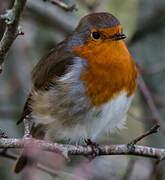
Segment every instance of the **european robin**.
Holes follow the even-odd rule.
[[[33,120],[34,124],[31,130],[31,133],[34,138],[44,139],[43,138],[53,141],[78,142],[84,139],[89,139],[93,142],[98,136],[124,127],[126,114],[136,91],[137,69],[123,39],[127,38],[123,33],[122,27],[119,21],[112,14],[106,13],[92,13],[82,18],[73,33],[63,41],[55,46],[44,58],[42,58],[32,71],[32,89],[25,104],[21,119],[17,122],[19,123],[28,116]],[[19,172],[24,167],[20,165],[22,160],[20,158],[17,163],[15,170],[15,172]]]

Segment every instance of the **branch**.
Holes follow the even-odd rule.
[[[19,33],[19,29],[18,29],[20,17],[23,11],[26,1],[27,0],[15,0],[15,2],[13,8],[9,10],[7,10],[6,14],[0,16],[3,20],[5,16],[5,21],[7,25],[6,29],[1,41],[0,42],[0,66],[3,63],[6,56],[12,44]]]
[[[152,65],[147,68],[143,68],[143,72],[147,74],[151,74],[158,73],[165,71],[165,63],[160,63]]]
[[[129,180],[133,172],[134,167],[136,162],[136,159],[132,158],[133,159],[130,159],[127,166],[126,171],[124,175],[122,180]]]
[[[164,27],[165,23],[164,25],[165,17],[165,6],[160,6],[162,7],[158,8],[157,9],[153,15],[149,18],[144,21],[148,23],[144,23],[143,26],[139,26],[139,27],[133,36],[130,42],[129,41],[129,45],[132,45],[142,39],[146,37],[146,35],[148,35],[154,33],[160,32]]]
[[[12,139],[8,139],[2,138],[4,139],[0,139],[0,147],[1,149],[12,148],[19,148],[21,149],[28,146],[29,147],[35,147],[39,148],[44,151],[54,152],[62,155],[66,158],[68,159],[67,155],[91,155],[93,152],[91,146],[81,146],[67,145],[55,143],[49,143],[45,141],[41,140],[31,139],[33,138],[18,139],[10,138]],[[97,155],[135,155],[139,156],[148,157],[160,160],[165,158],[165,149],[156,148],[144,146],[134,145],[134,146],[133,150],[131,147],[131,150],[127,144],[122,144],[124,145],[100,145],[98,146],[99,150],[99,154]]]
[[[157,109],[154,103],[150,92],[146,85],[140,72],[139,73],[139,77],[138,81],[139,79],[138,83],[139,87],[142,92],[145,99],[150,109],[151,109],[152,115],[155,121],[159,124],[160,124],[160,117]]]
[[[94,12],[95,12],[98,7],[100,3],[100,1],[99,0],[95,0],[93,3],[89,3],[89,1],[83,0],[79,0],[80,3],[86,7],[89,11]]]
[[[140,141],[144,138],[152,134],[157,133],[160,126],[158,125],[160,124],[155,124],[157,125],[154,125],[151,129],[147,131],[143,134],[139,136],[133,140],[129,143],[128,142],[128,146],[133,146],[132,148],[134,148],[134,146],[136,143]]]
[[[156,104],[160,106],[165,107],[165,98],[156,94],[152,94],[152,96]]]
[[[42,171],[52,176],[60,176],[65,175],[63,176],[74,178],[78,180],[80,179],[82,179],[77,176],[67,172],[58,170],[55,170],[44,165],[40,163],[37,163],[37,168]],[[17,160],[18,156],[19,157],[16,153],[12,152],[10,152],[5,149],[6,150],[2,150],[0,153],[0,156],[4,158],[7,158],[13,160]]]
[[[76,5],[75,4],[71,6],[69,6],[63,2],[59,0],[48,0],[53,4],[58,6],[63,9],[67,11],[70,11],[77,10]],[[44,1],[48,1],[47,0],[46,0],[42,0]]]
[[[43,3],[38,3],[41,1],[33,0],[29,0],[27,3],[27,5],[24,12],[24,16],[25,18],[29,18],[36,23],[36,22],[40,24],[55,28],[61,33],[63,33],[65,36],[71,33],[75,27],[75,24],[78,22],[73,18],[71,18],[67,13],[67,17],[66,14],[66,13],[58,9],[57,8],[55,12],[54,8],[49,4],[47,4],[49,8],[45,8],[45,4]],[[44,15],[43,13],[44,11]]]
[[[153,119],[156,121],[157,125],[160,125],[160,127],[163,131],[165,134],[165,124],[160,117],[159,113],[154,102],[151,94],[146,84],[145,85],[145,81],[144,81],[141,73],[139,70],[139,77],[138,82],[139,88],[141,91],[145,99],[145,100],[149,107],[151,111]]]

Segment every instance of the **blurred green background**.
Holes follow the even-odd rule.
[[[165,0],[159,0],[155,1],[147,0],[71,0],[62,0],[69,5],[76,4],[78,11],[68,12],[48,2],[44,2],[41,0],[28,0],[20,23],[21,27],[25,34],[17,38],[9,51],[8,56],[3,66],[3,72],[0,76],[0,128],[4,130],[9,137],[23,137],[23,125],[16,126],[16,122],[20,115],[27,95],[30,90],[30,73],[32,69],[42,56],[45,54],[59,42],[65,38],[77,25],[81,17],[92,12],[110,12],[118,18],[123,26],[124,32],[128,37],[127,42],[128,47],[135,61],[142,66],[144,73],[144,78],[151,92],[162,119],[165,119],[165,81],[164,77],[165,64],[164,60],[165,54]],[[90,163],[86,163],[85,158],[79,157],[74,158],[72,163],[66,164],[60,157],[56,157],[54,163],[58,165],[47,164],[48,167],[52,167],[58,172],[58,176],[53,177],[42,171],[37,171],[37,175],[34,179],[44,180],[55,179],[62,180],[66,179],[99,180],[144,180],[148,179],[151,180],[161,180],[165,179],[164,171],[165,167],[163,162],[156,166],[154,160],[145,158],[126,156],[107,156],[103,157],[98,157]],[[141,134],[147,129],[153,125],[151,113],[142,96],[138,89],[136,96],[128,114],[127,126],[128,128],[110,136],[100,140],[101,143],[111,144],[126,143]],[[6,159],[0,156],[0,179],[16,180],[17,179],[28,179],[25,172],[16,176],[12,170],[14,164],[14,160]],[[157,147],[165,147],[165,134],[161,131],[156,134],[152,135],[139,143]],[[12,2],[9,0],[0,0],[0,13],[4,13],[6,9],[10,7]],[[0,38],[2,37],[5,26],[4,22],[0,20]]]

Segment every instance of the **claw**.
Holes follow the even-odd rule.
[[[90,139],[86,139],[84,140],[86,144],[87,145],[91,146],[92,150],[92,154],[90,155],[86,155],[86,156],[90,161],[94,159],[95,157],[99,155],[100,149],[99,148],[99,144],[96,143],[91,141]]]

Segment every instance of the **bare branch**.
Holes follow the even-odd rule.
[[[136,159],[135,158],[131,158],[128,163],[126,170],[126,171],[122,180],[129,180],[131,177],[131,175],[133,171],[133,169],[135,165]]]
[[[37,166],[38,169],[52,176],[64,176],[73,178],[77,180],[85,180],[75,175],[74,174],[59,170],[55,170],[48,167],[40,163],[38,163]],[[0,153],[0,156],[4,158],[7,158],[13,160],[17,160],[18,156],[19,157],[16,153],[10,151],[4,150],[6,151],[2,150]]]
[[[147,104],[151,111],[153,119],[156,123],[159,127],[160,125],[161,130],[165,133],[165,125],[164,120],[163,122],[160,116],[156,106],[154,102],[151,94],[144,80],[140,71],[139,70],[139,75],[138,84],[139,88],[141,91],[144,97]]]
[[[139,26],[139,27],[133,36],[130,42],[129,41],[129,45],[132,45],[144,38],[150,34],[154,33],[158,33],[164,28],[165,12],[165,6],[161,6],[160,8],[157,8],[153,14],[153,15],[149,17],[149,18],[144,21],[149,23],[144,23],[143,26]]]
[[[152,65],[147,68],[144,68],[144,73],[149,74],[159,73],[165,71],[165,63],[160,63]]]
[[[18,156],[16,153],[7,151],[7,150],[4,151],[3,149],[0,153],[0,156],[3,157],[14,160],[17,160]],[[58,171],[56,171],[47,167],[43,166],[45,165],[39,164],[37,165],[38,169],[39,169],[53,176],[57,175],[58,173]]]
[[[48,0],[50,2],[53,4],[58,6],[67,11],[70,11],[77,10],[76,5],[75,4],[71,6],[69,6],[63,2],[59,0]],[[47,0],[43,0],[46,1],[47,1]]]
[[[7,54],[9,50],[9,49],[14,41],[18,34],[18,29],[20,17],[24,8],[26,1],[27,0],[15,0],[15,2],[13,8],[11,10],[7,10],[6,14],[0,16],[4,18],[5,15],[5,21],[7,25],[5,32],[0,43],[0,65],[2,65]]]
[[[58,9],[55,11],[53,6],[50,5],[52,4],[47,4],[49,8],[45,8],[45,4],[43,3],[39,3],[39,0],[29,0],[27,3],[27,5],[24,12],[24,18],[30,19],[31,20],[40,24],[46,25],[49,27],[53,28],[55,27],[58,31],[66,36],[67,35],[71,33],[75,27],[75,24],[77,24],[77,22],[74,18],[70,18],[70,16],[66,15],[66,13]],[[44,15],[43,13],[44,11]],[[31,17],[33,18],[30,18]]]
[[[79,0],[80,3],[86,7],[89,11],[94,12],[95,12],[98,7],[100,3],[100,1],[99,0],[95,0],[93,3],[89,3],[89,1],[83,0]]]
[[[160,124],[160,117],[156,107],[152,99],[152,97],[149,90],[148,89],[146,85],[140,72],[139,73],[139,79],[138,83],[139,87],[142,92],[145,99],[150,109],[151,109],[152,115],[155,121],[159,124]]]
[[[28,138],[24,139],[0,139],[0,147],[1,149],[12,148],[19,148],[30,147],[35,145],[35,147],[39,148],[44,151],[54,152],[60,154],[64,156],[67,154],[72,155],[91,155],[93,152],[91,146],[81,146],[67,145],[55,143],[49,143],[45,141]],[[144,157],[148,157],[160,160],[165,158],[165,149],[156,148],[144,146],[134,145],[134,149],[130,149],[127,144],[122,144],[124,145],[99,145],[99,155],[135,155]]]
[[[152,96],[156,104],[160,106],[165,107],[165,98],[156,94],[153,94],[152,92]]]
[[[157,132],[160,126],[157,124],[150,129],[151,130],[146,131],[146,132],[135,139],[131,141],[128,145],[134,145],[135,144],[144,138],[154,133],[158,133]]]

